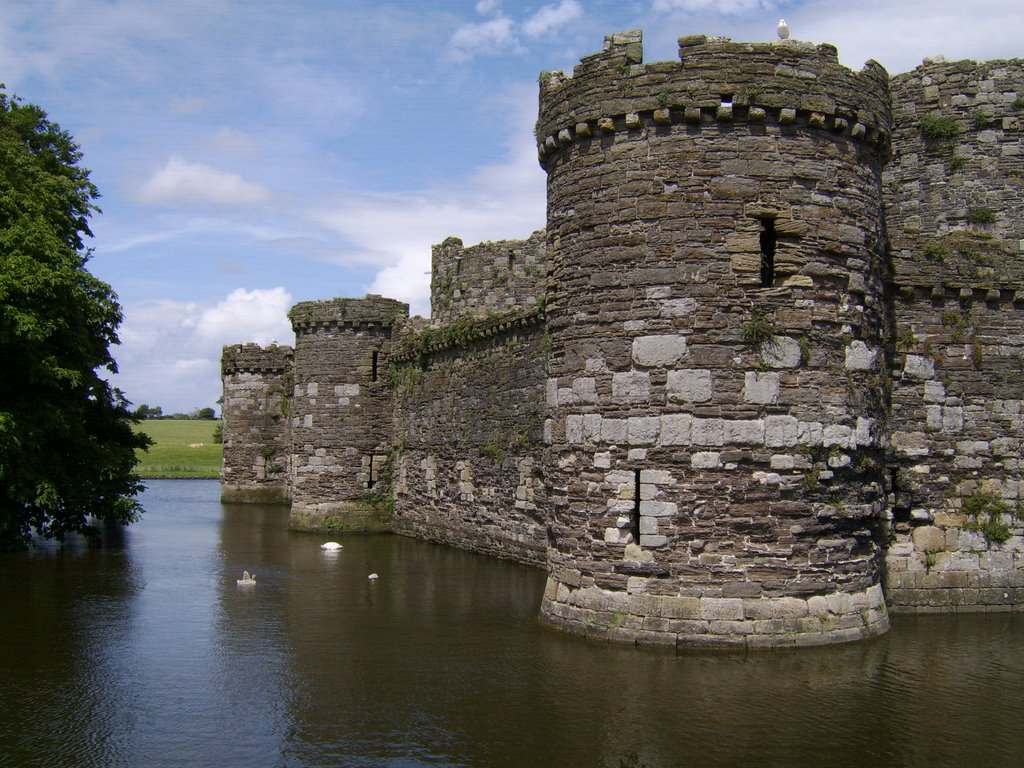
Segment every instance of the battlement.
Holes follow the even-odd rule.
[[[446,323],[465,315],[480,316],[535,308],[542,303],[547,277],[546,239],[544,231],[537,231],[525,240],[502,240],[465,247],[461,239],[452,237],[432,247],[431,300],[431,316],[435,324]]]
[[[294,351],[292,347],[274,344],[264,348],[254,343],[226,345],[222,348],[221,368],[222,377],[238,373],[284,373],[291,369],[293,363]]]
[[[639,31],[608,36],[603,52],[583,58],[570,78],[560,72],[542,74],[540,81],[540,115],[536,134],[541,165],[573,143],[651,128],[666,132],[679,125],[689,132],[745,124],[753,131],[774,124],[788,130],[818,130],[855,139],[887,151],[891,132],[887,72],[872,60],[858,73],[839,64],[835,46],[786,41],[767,43],[735,43],[727,39],[693,35],[680,38],[680,62],[642,63],[642,37]]]
[[[887,214],[891,238],[895,282],[901,286],[932,286],[937,295],[950,289],[994,299],[997,292],[1021,297],[1024,286],[1024,194],[1020,182],[1024,169],[1021,141],[1024,124],[1024,59],[983,62],[926,60],[922,65],[893,79],[893,160],[885,173]]]
[[[409,307],[407,303],[369,293],[364,299],[339,298],[323,301],[300,302],[291,308],[289,318],[296,333],[307,333],[321,327],[346,327],[367,329],[376,328],[382,330],[390,329],[399,320],[408,317]]]

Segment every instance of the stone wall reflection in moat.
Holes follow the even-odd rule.
[[[767,654],[674,654],[623,647],[567,636],[541,625],[534,613],[544,572],[396,536],[348,536],[336,557],[320,552],[321,537],[286,532],[286,509],[218,505],[216,483],[154,482],[145,497],[147,516],[105,550],[71,546],[0,558],[0,765],[403,765],[522,766],[821,765],[1016,765],[1024,743],[1024,707],[1018,684],[1024,677],[1024,621],[1016,614],[895,618],[896,631],[874,641],[846,646]],[[235,583],[244,568],[258,575],[256,589],[240,591]]]

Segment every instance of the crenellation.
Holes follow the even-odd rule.
[[[432,320],[435,325],[449,323],[462,317],[528,312],[542,308],[547,280],[546,238],[543,232],[536,232],[529,239],[522,241],[502,241],[483,243],[466,248],[460,239],[452,237],[432,248],[431,294]]]
[[[1010,611],[1024,606],[1024,464],[1024,209],[1022,136],[1024,61],[932,62],[893,78],[871,60],[858,73],[839,64],[835,46],[792,41],[751,44],[693,34],[679,39],[680,61],[645,63],[639,31],[611,35],[572,71],[542,74],[536,139],[548,186],[547,229],[528,238],[467,245],[453,237],[432,248],[431,319],[407,318],[407,306],[378,296],[299,304],[290,314],[297,337],[294,353],[240,345],[225,349],[225,497],[240,477],[252,487],[278,487],[291,498],[293,527],[387,530],[548,568],[541,618],[567,631],[612,641],[677,647],[788,648],[847,642],[884,633],[892,612]]]

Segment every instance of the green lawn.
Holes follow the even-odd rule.
[[[139,451],[138,473],[144,477],[209,478],[219,476],[222,462],[222,446],[213,442],[213,432],[219,422],[215,420],[145,420],[136,425],[135,430],[148,434],[155,443],[146,451]]]

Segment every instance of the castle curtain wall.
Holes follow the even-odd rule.
[[[892,347],[894,385],[891,417],[892,545],[888,548],[886,590],[894,610],[915,612],[1005,610],[1024,601],[1024,550],[1020,514],[1024,474],[1020,461],[1024,440],[1024,214],[1024,60],[982,62],[930,62],[893,79],[894,154],[886,175],[887,220],[893,263],[892,310],[895,322]]]

